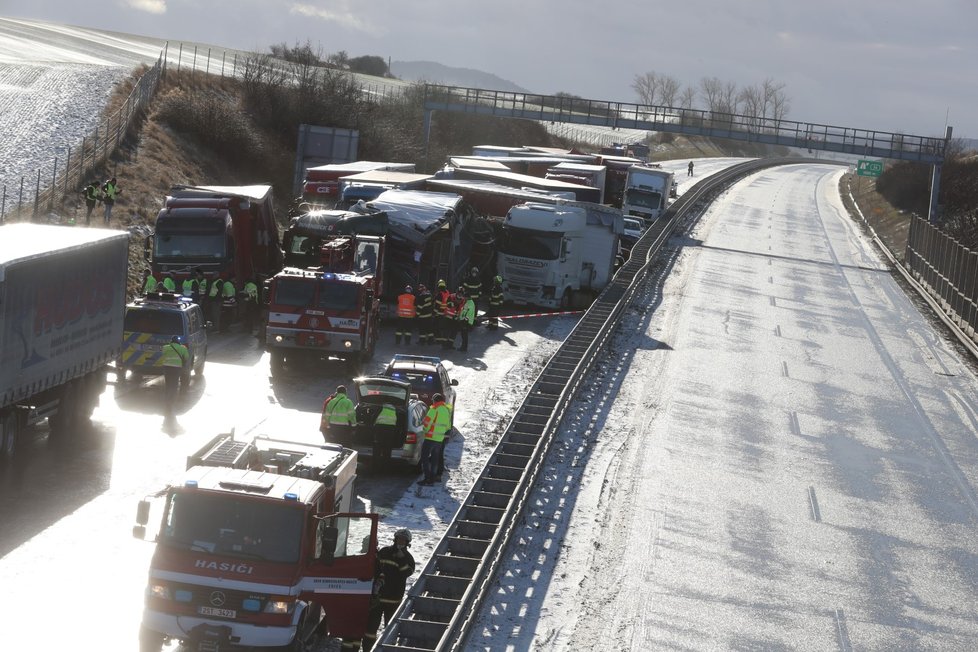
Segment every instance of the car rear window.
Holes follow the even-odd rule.
[[[358,399],[372,402],[386,399],[393,399],[402,404],[408,399],[407,390],[389,385],[377,384],[361,384],[358,388]]]
[[[410,383],[413,389],[418,390],[437,391],[440,389],[440,385],[437,374],[410,370],[405,370],[395,369],[388,375],[392,378]]]

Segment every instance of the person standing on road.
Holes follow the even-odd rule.
[[[461,302],[461,307],[458,313],[458,324],[461,337],[461,345],[458,350],[462,352],[467,351],[468,347],[469,334],[473,328],[475,319],[476,308],[474,300],[470,297],[466,296],[464,289],[460,289],[457,296]]]
[[[409,284],[397,298],[397,321],[395,337],[396,344],[400,346],[402,337],[407,345],[411,344],[413,324],[417,314],[415,302],[416,298],[413,292],[413,289]]]
[[[117,197],[121,192],[118,187],[116,177],[113,177],[102,185],[102,201],[104,208],[104,224],[108,226],[110,222],[112,209]]]
[[[259,309],[258,299],[259,297],[258,287],[253,278],[249,278],[245,284],[243,289],[245,302],[244,327],[247,334],[251,335],[256,325]]]
[[[200,305],[208,293],[207,280],[202,270],[199,267],[194,269],[194,278],[195,282],[194,289],[192,296],[192,301]],[[206,311],[203,312],[206,316]]]
[[[164,276],[161,284],[166,292],[172,293],[176,293],[176,284],[173,278],[171,273],[167,272]]]
[[[694,165],[693,161],[690,161],[688,165],[688,176],[693,176]]]
[[[498,275],[494,277],[492,286],[489,293],[489,302],[487,326],[488,330],[497,330],[499,323],[499,316],[504,302],[503,283],[502,277]]]
[[[157,291],[158,283],[156,279],[149,270],[145,270],[143,274],[143,280],[142,289],[144,294],[146,294]]]
[[[435,341],[441,344],[443,348],[448,348],[448,335],[449,329],[445,322],[448,322],[446,310],[451,295],[444,280],[439,280],[437,284],[437,288],[434,300],[434,311]]]
[[[348,440],[355,423],[355,407],[352,401],[347,395],[347,389],[345,385],[339,385],[334,393],[324,400],[320,429],[327,443],[332,442],[341,443]]]
[[[394,544],[380,549],[377,553],[373,594],[369,611],[367,628],[362,643],[364,652],[370,652],[374,645],[381,622],[388,626],[403,598],[406,588],[406,581],[414,573],[416,566],[414,558],[408,550],[412,538],[409,529],[399,529],[394,534]]]
[[[444,396],[437,392],[432,398],[433,402],[426,415],[423,422],[424,440],[422,445],[421,462],[424,477],[418,484],[422,486],[431,486],[435,483],[438,472],[445,439],[451,427],[451,411],[444,401]]]
[[[422,345],[434,344],[434,333],[432,325],[432,318],[433,302],[431,294],[424,284],[419,284],[417,291],[415,303],[416,309],[416,318],[419,343]]]
[[[390,403],[384,403],[374,421],[372,442],[373,446],[372,450],[373,464],[375,470],[384,470],[390,466],[392,451],[392,443],[398,434],[396,408]]]
[[[165,416],[172,416],[183,370],[189,362],[190,353],[187,347],[180,343],[178,336],[173,335],[169,343],[163,347],[163,365],[165,384],[164,390],[165,402]]]
[[[458,302],[458,296],[447,291],[447,287],[445,293],[443,331],[442,334],[442,349],[454,349],[458,328],[457,317],[460,306]]]
[[[207,295],[207,319],[210,320],[212,329],[219,328],[220,324],[221,301],[221,295],[223,287],[223,282],[219,277],[215,277],[210,283]]]
[[[235,277],[233,276],[223,282],[221,292],[221,303],[219,332],[228,332],[234,319],[237,298],[236,295]]]
[[[97,204],[101,199],[101,192],[99,185],[96,181],[91,181],[85,188],[82,193],[84,199],[86,204],[86,225],[90,225],[91,215]]]
[[[465,291],[465,295],[477,304],[481,296],[482,290],[482,283],[478,267],[472,267],[468,275],[464,281],[462,287]]]

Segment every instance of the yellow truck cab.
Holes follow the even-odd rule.
[[[131,375],[132,380],[137,381],[144,375],[159,375],[163,373],[163,348],[175,334],[190,352],[190,362],[183,372],[182,386],[188,388],[191,370],[198,378],[202,377],[207,351],[206,323],[201,308],[188,298],[169,293],[150,293],[126,305],[122,352],[116,366],[119,380],[125,380],[127,370]]]

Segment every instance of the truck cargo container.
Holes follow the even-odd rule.
[[[561,162],[548,169],[545,178],[577,184],[598,189],[598,198],[596,203],[604,203],[607,170],[604,165],[596,165],[576,163]]]
[[[58,435],[81,427],[90,417],[105,386],[108,365],[118,357],[122,346],[128,270],[128,233],[118,231],[24,224],[0,225],[0,456],[12,457],[25,427],[47,418],[53,434]]]
[[[415,165],[411,163],[365,161],[355,161],[347,163],[330,164],[308,168],[303,182],[302,201],[317,205],[326,205],[330,208],[340,197],[340,179],[363,172],[384,170],[415,173]]]
[[[385,191],[393,189],[408,190],[425,190],[425,183],[433,175],[407,172],[380,170],[374,170],[353,175],[340,179],[340,200],[335,207],[340,208],[348,207],[359,201],[369,201],[376,198]]]
[[[597,188],[573,183],[521,174],[492,170],[465,168],[457,168],[437,174],[435,178],[445,178],[486,180],[515,188],[522,189],[528,188],[549,193],[560,192],[573,192],[576,201],[600,203],[601,190]]]

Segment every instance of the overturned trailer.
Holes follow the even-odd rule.
[[[459,194],[408,190],[388,190],[375,199],[365,204],[368,209],[386,214],[388,222],[387,243],[387,292],[399,293],[403,286],[424,283],[433,289],[440,278],[451,287],[458,287],[471,264],[474,223],[480,217]]]

